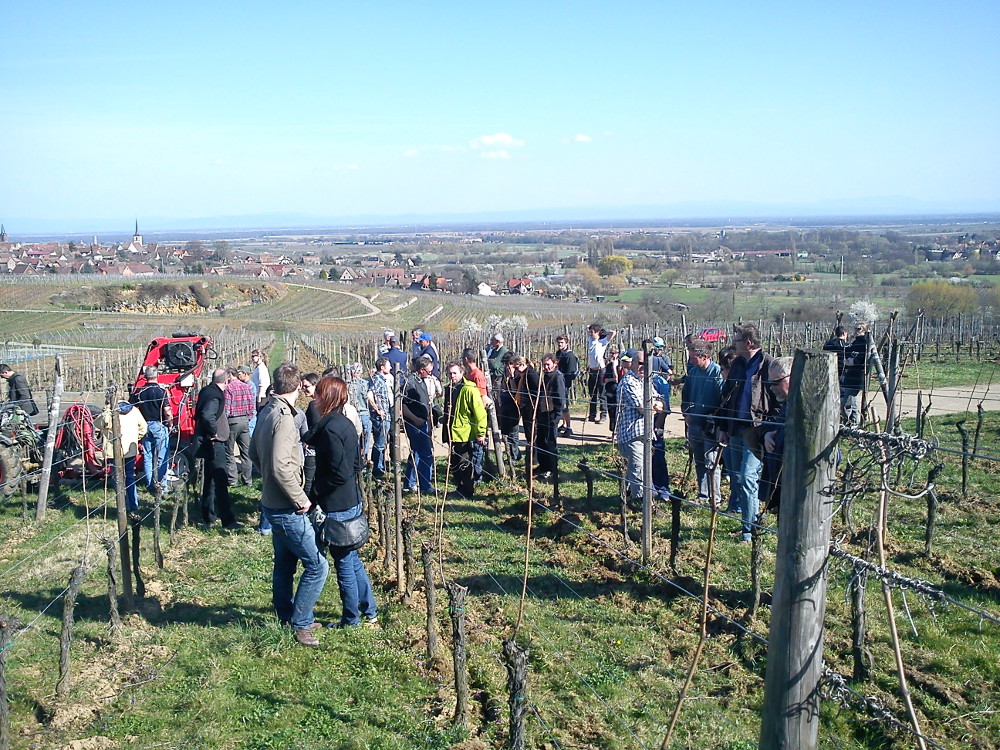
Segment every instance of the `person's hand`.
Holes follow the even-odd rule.
[[[487,444],[487,440],[485,436],[481,436],[477,438],[476,437],[476,442],[480,445],[484,446]]]
[[[771,431],[764,434],[763,440],[765,449],[768,453],[774,453],[776,445],[776,431]]]

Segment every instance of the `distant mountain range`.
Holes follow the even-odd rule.
[[[272,230],[283,235],[291,230],[325,230],[350,232],[440,230],[446,229],[467,231],[520,228],[602,228],[618,226],[739,226],[756,223],[794,225],[906,224],[955,220],[966,222],[977,220],[994,222],[1000,219],[1000,205],[958,205],[891,197],[794,204],[776,204],[734,201],[693,201],[663,205],[591,206],[449,213],[330,216],[295,212],[197,217],[139,216],[139,230],[147,237],[169,233],[171,237],[227,237],[264,234]],[[32,240],[77,237],[88,239],[95,234],[105,241],[130,237],[135,218],[91,218],[51,219],[1,217],[11,239]]]

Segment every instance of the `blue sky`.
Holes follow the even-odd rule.
[[[292,213],[334,217],[464,214],[592,207],[600,211],[639,206],[755,205],[787,210],[850,205],[972,211],[1000,210],[1000,2],[692,3],[688,2],[324,3],[82,3],[57,1],[2,3],[0,59],[0,219],[14,232],[17,223],[71,222],[82,231],[115,222]]]

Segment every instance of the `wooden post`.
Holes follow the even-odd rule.
[[[141,520],[137,515],[130,520],[131,530],[132,566],[135,582],[135,587],[136,595],[140,598],[145,598],[145,587],[140,565],[141,541]]]
[[[17,620],[6,615],[0,614],[0,750],[10,750],[11,744],[11,738],[9,716],[9,700],[6,677],[6,665],[8,649],[11,642],[11,635],[20,624]]]
[[[653,423],[652,414],[652,346],[646,339],[643,344],[644,359],[642,372],[643,384],[643,467],[642,471],[643,483],[642,528],[642,560],[644,564],[648,564],[652,554],[652,464]]]
[[[102,537],[101,542],[105,549],[107,557],[108,591],[110,618],[110,628],[112,636],[116,641],[120,638],[122,625],[118,607],[118,583],[115,562],[115,545],[113,539],[106,537]]]
[[[70,666],[70,649],[72,640],[73,616],[76,600],[80,586],[86,573],[86,567],[81,563],[72,570],[68,588],[64,596],[64,602],[60,643],[59,676],[56,687],[56,694],[61,699],[68,698],[72,685]]]
[[[152,457],[153,461],[154,504],[153,513],[153,550],[155,562],[158,568],[164,569],[164,559],[160,543],[160,533],[163,490],[162,483],[158,478],[159,455],[160,447],[154,444],[154,448]]]
[[[425,541],[422,545],[422,552],[421,557],[424,571],[427,617],[427,657],[429,662],[436,658],[438,651],[438,640],[436,624],[436,592],[433,571],[433,545]]]
[[[520,648],[512,638],[503,642],[504,663],[506,667],[508,678],[507,684],[509,697],[510,719],[510,730],[508,747],[512,750],[525,750],[526,746],[524,718],[527,710],[526,699],[528,650]]]
[[[468,684],[464,606],[468,589],[454,582],[447,582],[446,587],[450,601],[450,613],[452,622],[453,640],[453,653],[456,695],[456,708],[452,726],[468,726]]]
[[[833,483],[839,424],[839,387],[834,354],[800,350],[795,354],[787,413],[780,523],[766,672],[763,717],[759,747],[763,750],[778,748],[816,750],[819,719],[819,697],[817,688],[823,660],[823,624],[826,602],[827,564],[834,497],[828,492]]]
[[[867,572],[863,570],[856,570],[849,585],[851,604],[852,644],[853,662],[853,680],[868,680],[873,660],[872,655],[865,645],[866,637],[866,619],[865,598],[867,578]]]
[[[48,416],[48,426],[44,448],[43,459],[40,477],[35,517],[36,522],[42,521],[45,517],[56,436],[58,431],[60,403],[63,390],[62,357],[57,355],[55,367],[55,381],[52,399],[49,403]]]
[[[399,432],[403,422],[402,409],[402,390],[399,377],[396,377],[394,383],[394,402],[392,426],[392,457],[394,477],[394,516],[390,521],[390,514],[387,505],[386,520],[392,524],[394,545],[386,544],[386,565],[392,565],[394,551],[396,560],[397,584],[398,591],[402,592],[403,580],[403,560],[401,519],[402,521],[402,471],[400,455]]]
[[[414,523],[412,519],[408,517],[402,523],[403,552],[404,570],[403,593],[403,602],[408,605],[411,600],[413,588],[415,561],[412,544],[412,540],[414,527]]]
[[[963,499],[968,499],[968,476],[970,452],[970,438],[968,430],[965,426],[967,420],[963,419],[956,423],[956,428],[960,434],[962,445],[961,468],[961,489]]]
[[[108,392],[108,407],[111,413],[112,425],[112,444],[115,467],[116,503],[117,524],[123,589],[123,605],[126,612],[133,610],[133,593],[130,556],[128,523],[125,494],[124,454],[122,449],[120,415],[117,409],[117,386],[112,386]]]

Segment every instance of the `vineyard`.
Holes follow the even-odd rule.
[[[697,494],[684,441],[664,441],[672,485],[655,502],[648,556],[641,543],[642,515],[621,501],[622,464],[603,427],[585,424],[578,391],[573,438],[560,440],[560,482],[552,485],[490,471],[474,502],[450,498],[447,462],[437,462],[435,496],[403,496],[396,514],[391,485],[368,484],[373,539],[363,552],[380,602],[378,630],[323,631],[319,650],[296,649],[270,613],[270,542],[252,533],[231,534],[186,523],[198,500],[180,484],[159,505],[143,490],[141,517],[128,531],[141,590],[124,606],[121,628],[110,626],[106,543],[118,539],[114,490],[105,482],[54,487],[42,521],[32,521],[33,493],[7,498],[0,513],[0,692],[10,704],[10,747],[73,747],[456,748],[514,747],[520,730],[531,748],[755,748],[760,736],[777,584],[779,518],[761,514],[750,546],[738,544],[739,518],[690,500]],[[985,321],[905,322],[894,318],[879,328],[888,378],[906,390],[902,418],[885,430],[883,394],[873,381],[867,428],[840,434],[834,480],[825,488],[830,528],[818,729],[821,748],[1000,748],[997,653],[1000,646],[1000,515],[998,484],[997,330]],[[65,358],[68,389],[102,394],[105,384],[128,381],[157,326],[111,317],[45,336],[52,343],[8,345],[4,352],[42,393],[56,352]],[[212,320],[220,365],[245,362],[252,347],[317,371],[328,364],[372,360],[381,316],[361,320],[369,331],[266,332],[228,316]],[[437,315],[427,321],[445,360],[500,326],[512,347],[537,357],[567,330],[578,353],[584,349],[582,325],[530,322],[486,306],[449,307],[458,330],[439,332]],[[822,346],[828,326],[761,322],[766,346],[776,353]],[[323,289],[293,290],[275,306],[309,299],[327,315],[345,312]],[[234,488],[235,508],[247,526],[256,522],[257,488]],[[340,601],[331,578],[316,614],[335,621]],[[679,361],[684,324],[656,329]],[[429,315],[438,296],[418,295],[399,315]],[[617,325],[621,345],[637,345],[654,330]],[[377,293],[371,304],[389,309],[410,297]],[[513,664],[526,650],[526,681],[519,689]],[[65,644],[66,610],[75,621],[71,645]],[[71,574],[80,565],[82,580],[76,592]]]

